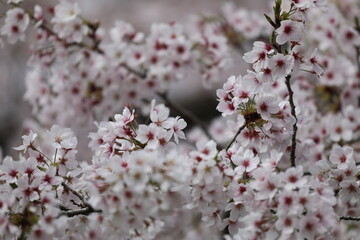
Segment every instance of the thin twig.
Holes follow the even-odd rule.
[[[82,195],[73,189],[68,185],[65,183],[63,181],[61,185],[68,191],[69,191],[81,200],[84,205],[85,206],[89,206],[89,205],[86,201]]]
[[[169,108],[177,112],[178,113],[188,121],[189,121],[196,124],[197,125],[201,128],[209,139],[212,139],[212,137],[210,133],[208,132],[207,125],[200,119],[195,115],[186,109],[183,108],[175,104],[168,98],[166,94],[162,94],[158,93],[158,95],[165,103]]]
[[[65,183],[63,181],[61,185],[68,191],[69,191],[79,198],[84,206],[84,208],[80,209],[63,211],[58,215],[60,216],[64,216],[72,217],[78,215],[88,215],[95,212],[99,213],[103,211],[99,209],[94,209],[84,198],[82,195],[73,189],[68,185]]]
[[[360,73],[360,46],[353,46],[355,47],[356,55],[356,62],[357,66],[358,74]],[[360,25],[359,18],[357,17],[355,17],[355,27],[354,29],[358,32],[356,33],[360,34]],[[360,83],[358,83],[359,85],[360,88]]]
[[[360,47],[359,46],[355,46],[356,54],[356,61],[358,70],[360,73]]]
[[[285,82],[288,90],[289,96],[289,101],[291,109],[291,113],[294,118],[295,118],[295,122],[293,125],[293,131],[291,148],[291,152],[290,156],[291,166],[294,167],[296,166],[295,160],[296,156],[296,138],[298,127],[297,128],[297,123],[296,108],[294,103],[293,96],[294,93],[291,87],[290,81],[291,77],[291,75],[287,75],[286,77],[286,81]]]
[[[296,156],[296,136],[298,128],[297,125],[298,120],[297,119],[293,97],[294,92],[293,91],[290,82],[291,76],[290,74],[286,76],[285,81],[289,95],[289,101],[291,109],[291,113],[294,118],[295,118],[295,122],[293,126],[293,131],[291,148],[290,159],[291,163],[291,167],[295,167],[296,166],[295,162]],[[268,17],[267,19],[271,25],[273,25],[274,29],[270,38],[270,42],[275,49],[277,49],[278,53],[282,54],[286,54],[285,49],[282,49],[281,45],[277,44],[275,40],[276,32],[276,31],[281,25],[281,1],[276,1],[274,9],[274,21],[273,21]],[[292,6],[290,10],[291,12],[292,8]]]
[[[137,76],[143,79],[145,79],[147,75],[146,72],[146,71],[141,72],[132,68],[126,64],[124,63],[123,63],[119,65],[123,67],[127,70]]]
[[[330,150],[334,144],[338,144],[340,146],[352,145],[360,142],[360,138],[359,137],[348,141],[343,141],[343,140],[336,142],[331,142],[325,146],[325,150]]]
[[[345,220],[356,221],[360,221],[360,217],[346,216],[342,216],[341,215],[340,220]]]
[[[194,115],[190,112],[174,104],[163,94],[159,94],[160,97],[166,102],[168,106],[189,120],[195,123],[201,127],[205,133],[210,139],[212,138],[209,132],[208,132],[206,124],[203,123],[198,117]],[[56,39],[64,44],[68,47],[73,46],[84,48],[95,51],[101,54],[105,54],[102,50],[98,48],[98,43],[93,46],[89,46],[82,42],[76,43],[78,42],[72,42],[68,43],[65,39],[60,38],[54,31],[44,24],[46,23],[44,21],[39,27],[46,31],[49,34],[55,37]],[[143,79],[145,79],[147,75],[147,71],[139,71],[130,67],[126,64],[124,63],[119,66],[123,67],[135,75]],[[27,12],[33,21],[36,21],[36,19],[31,11],[27,11]]]
[[[228,150],[235,141],[237,137],[242,131],[246,126],[246,123],[244,123],[238,130],[234,137],[233,137],[231,141],[226,147],[226,151]]]
[[[92,213],[101,213],[102,211],[98,209],[95,209],[91,207],[87,207],[87,208],[78,209],[74,210],[70,210],[61,212],[59,216],[63,216],[72,217],[79,215],[90,215]]]

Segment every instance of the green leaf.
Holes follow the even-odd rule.
[[[270,24],[275,28],[276,28],[276,25],[270,17],[266,14],[264,14],[265,17]]]
[[[276,0],[274,10],[274,12],[276,19],[279,19],[281,11],[281,8],[282,0]]]

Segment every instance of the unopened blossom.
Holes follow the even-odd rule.
[[[42,7],[39,5],[35,5],[34,10],[34,18],[38,21],[37,24],[37,25],[41,24],[44,16],[43,17],[43,13],[44,15]]]
[[[78,3],[73,2],[69,0],[61,0],[59,4],[55,6],[54,10],[55,16],[54,15],[53,21],[57,22],[61,22],[65,23],[73,20],[81,13]]]

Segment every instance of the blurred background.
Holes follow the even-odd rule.
[[[210,13],[216,15],[220,15],[222,6],[227,1],[215,0],[100,0],[78,0],[82,10],[82,15],[89,19],[95,20],[98,19],[103,27],[107,28],[111,27],[116,20],[123,20],[132,24],[136,29],[145,33],[149,32],[150,25],[155,22],[165,22],[174,21],[186,24],[191,15],[202,13]],[[31,118],[31,108],[23,99],[23,95],[25,91],[24,77],[27,67],[26,63],[29,55],[31,41],[29,37],[27,42],[19,42],[14,45],[5,44],[0,51],[0,145],[3,155],[13,154],[12,147],[17,146],[21,141],[21,137],[23,129],[23,124],[25,120]],[[231,75],[237,75],[245,71],[245,65],[240,52],[234,51],[233,56],[233,65],[225,75],[220,79],[219,84],[211,89],[204,89],[201,83],[198,79],[187,79],[187,81],[179,81],[178,86],[174,86],[169,94],[178,104],[188,109],[204,120],[209,119],[214,115],[218,114],[215,108],[217,104],[215,90]],[[266,12],[269,8],[269,0],[233,0],[232,2],[239,7],[245,8],[262,12]],[[54,0],[24,0],[25,6],[32,10],[36,3],[43,6],[53,6],[58,2]],[[4,3],[0,3],[0,16],[2,17],[6,12],[7,7]]]

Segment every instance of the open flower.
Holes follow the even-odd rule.
[[[184,132],[182,131],[187,125],[188,124],[182,118],[178,117],[172,119],[169,119],[166,123],[165,122],[163,127],[169,130],[173,135],[175,142],[177,143],[179,142],[179,138],[182,139],[186,139]]]
[[[70,128],[61,128],[60,126],[54,125],[48,133],[50,138],[51,140],[52,138],[52,142],[51,144],[56,148],[72,149],[76,147],[77,143],[77,140],[72,131]]]
[[[256,99],[256,107],[259,114],[261,114],[262,118],[266,119],[266,120],[270,119],[271,115],[277,113],[280,109],[274,97],[270,96],[261,96]]]
[[[274,56],[269,60],[269,68],[272,69],[272,76],[273,76],[275,80],[280,80],[286,77],[292,70],[294,66],[294,57],[290,55],[284,56],[286,55],[278,54]]]
[[[276,38],[276,42],[281,45],[286,44],[284,43],[288,42],[292,41],[297,42],[301,40],[301,33],[303,25],[299,22],[290,20],[285,20],[281,22],[281,26],[276,30],[277,37]]]
[[[24,151],[25,149],[25,151],[30,147],[31,147],[34,141],[37,136],[37,134],[32,132],[32,131],[31,129],[29,135],[26,135],[22,136],[23,142],[23,144],[19,146],[14,148],[14,149],[20,151]]]
[[[25,34],[24,34],[29,24],[30,20],[29,15],[25,13],[23,9],[19,8],[15,8],[10,10],[9,10],[6,15],[5,22],[4,26],[1,29],[1,34],[6,36],[9,43],[13,44],[20,40],[23,41],[25,40]]]
[[[125,107],[122,113],[123,114],[116,114],[114,117],[116,121],[116,125],[120,127],[121,126],[127,125],[133,121],[134,119],[134,114],[135,110],[130,111],[128,107]]]
[[[251,150],[247,149],[243,155],[242,157],[241,154],[238,154],[232,157],[232,161],[238,166],[235,168],[235,172],[242,174],[245,172],[250,172],[255,169],[258,165],[260,161],[259,162],[259,157],[254,155],[254,154]]]
[[[332,150],[330,156],[330,160],[332,163],[337,165],[338,169],[342,170],[347,169],[351,161],[355,161],[353,159],[353,150],[352,148],[347,146],[341,147],[339,145],[335,145]]]

